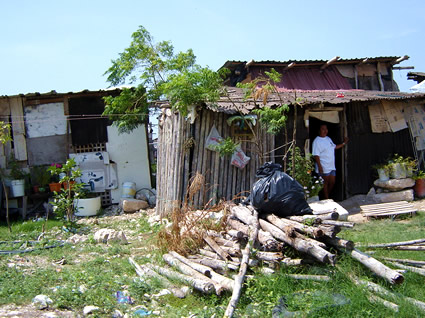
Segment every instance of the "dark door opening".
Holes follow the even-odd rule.
[[[310,152],[312,152],[312,144],[315,138],[318,136],[321,123],[322,124],[326,124],[328,128],[328,137],[330,137],[335,144],[339,144],[343,142],[342,129],[341,123],[337,124],[323,121],[315,118],[309,117],[309,128],[310,148]],[[344,195],[345,191],[344,186],[343,154],[342,149],[335,150],[336,181],[335,186],[331,194],[330,193],[330,198],[336,201],[340,201],[344,199]],[[320,199],[323,199],[321,192],[320,194]]]

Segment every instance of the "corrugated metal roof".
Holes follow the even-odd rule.
[[[36,92],[23,94],[13,95],[1,95],[0,98],[16,97],[37,98],[46,98],[57,97],[67,95],[91,94],[93,94],[111,92],[118,92],[122,90],[122,87],[111,87],[113,88],[102,89],[95,91],[91,91],[87,89],[83,90],[79,92],[75,92],[59,93],[54,90],[50,91],[51,92],[42,93]]]
[[[391,100],[397,100],[421,98],[425,99],[425,93],[408,93],[385,91],[349,90],[339,90],[335,91],[331,90],[322,91],[318,90],[311,91],[293,90],[285,90],[280,92],[279,95],[275,94],[269,94],[265,105],[262,100],[255,101],[251,98],[246,100],[244,98],[244,93],[242,89],[233,87],[227,87],[228,97],[223,97],[216,103],[207,105],[210,109],[217,112],[232,113],[240,112],[245,114],[258,107],[271,107],[283,103],[290,104],[294,103],[297,98],[301,98],[300,105],[309,105],[327,103],[336,105],[339,104],[344,104],[356,101]]]
[[[284,66],[293,63],[297,65],[306,65],[315,64],[319,65],[324,64],[329,60],[323,60],[318,59],[314,60],[291,60],[281,61],[271,60],[253,61],[255,60],[247,61],[238,61],[234,60],[226,61],[224,65],[220,68],[231,68],[238,65],[250,63],[252,65],[280,65]],[[351,58],[345,59],[341,58],[332,64],[357,64],[366,61],[366,63],[381,62],[393,62],[402,57],[398,56],[382,56],[380,57],[373,57],[365,58],[367,57],[359,58]]]

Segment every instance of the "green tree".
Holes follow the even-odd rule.
[[[106,107],[103,115],[108,115],[118,127],[120,132],[129,132],[146,121],[149,113],[149,103],[166,99],[174,110],[178,110],[184,116],[188,115],[189,107],[198,105],[202,103],[217,101],[223,89],[223,78],[221,74],[225,71],[217,72],[213,71],[207,67],[202,67],[195,63],[196,58],[191,48],[185,52],[174,53],[174,48],[168,40],[156,43],[151,34],[141,25],[138,30],[132,34],[132,40],[130,46],[120,53],[118,58],[112,61],[112,65],[105,73],[108,82],[113,86],[130,84],[137,88],[124,88],[119,96],[105,98]]]

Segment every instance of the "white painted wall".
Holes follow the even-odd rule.
[[[43,104],[35,106],[28,106],[24,108],[25,114],[26,133],[28,138],[43,137],[47,136],[62,135],[66,135],[66,117],[64,114],[64,103],[50,103],[48,104]]]
[[[137,190],[144,188],[151,188],[149,169],[148,149],[145,125],[139,127],[129,134],[118,134],[118,129],[114,126],[107,126],[108,138],[108,142],[106,146],[108,152],[111,160],[117,163],[118,189],[111,190],[112,203],[119,203],[122,193],[122,184],[125,182],[135,182]]]

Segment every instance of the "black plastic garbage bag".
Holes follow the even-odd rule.
[[[282,165],[275,163],[267,162],[257,170],[256,177],[261,178],[254,183],[250,194],[245,203],[253,206],[261,213],[272,213],[278,216],[283,217],[294,215],[299,215],[312,214],[312,211],[305,199],[303,187],[294,179],[282,171]]]

